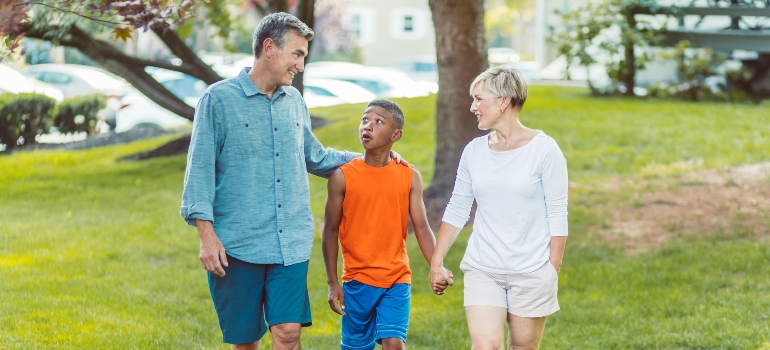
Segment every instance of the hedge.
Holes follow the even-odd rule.
[[[31,93],[22,93],[20,94],[0,94],[0,143],[6,144],[6,151],[20,145],[34,143],[35,136],[46,133],[51,125],[51,114],[56,105],[56,100],[44,95]]]

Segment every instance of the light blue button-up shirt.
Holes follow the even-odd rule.
[[[188,224],[195,226],[195,219],[212,221],[215,232],[229,255],[243,261],[258,264],[280,264],[289,265],[309,260],[314,237],[313,222],[309,200],[308,172],[327,179],[335,169],[360,155],[323,147],[311,131],[310,117],[305,103],[298,90],[289,86],[278,87],[271,99],[257,88],[248,75],[249,68],[244,68],[237,77],[221,81],[209,87],[200,100],[196,109],[184,183],[181,214]]]

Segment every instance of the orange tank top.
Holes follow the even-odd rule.
[[[342,247],[343,265],[342,281],[346,282],[352,280],[376,287],[387,288],[396,283],[411,283],[411,273],[406,248],[409,208],[409,196],[412,179],[412,169],[392,161],[384,167],[373,167],[367,164],[359,157],[341,167],[345,178],[345,195],[342,206],[342,216],[340,224],[340,242]]]

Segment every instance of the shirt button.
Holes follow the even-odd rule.
[[[279,179],[277,181],[279,184],[281,180]]]
[[[277,128],[274,128],[274,131],[277,131]]]
[[[278,204],[278,208],[281,208],[281,206],[282,205]]]
[[[277,156],[279,156],[279,153],[274,154]]]
[[[282,230],[279,230],[279,233],[282,233]]]

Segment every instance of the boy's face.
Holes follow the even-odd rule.
[[[365,149],[369,150],[391,145],[401,138],[402,131],[395,128],[395,117],[388,111],[384,108],[379,106],[368,106],[364,113],[359,128],[359,137],[362,144]]]

